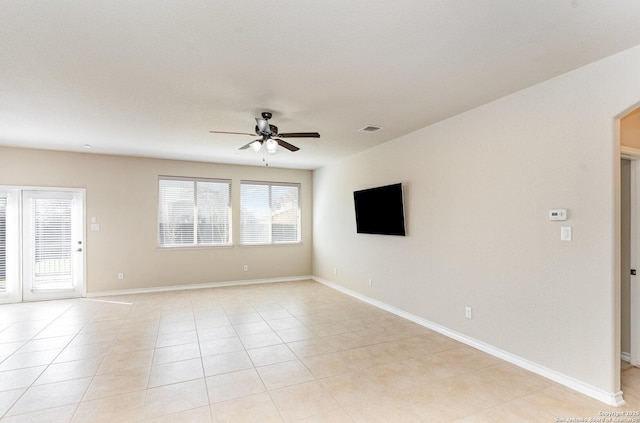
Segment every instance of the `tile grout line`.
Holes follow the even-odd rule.
[[[44,373],[52,366],[54,362],[77,336],[82,332],[78,331],[71,339],[49,363],[45,365],[43,370],[25,390],[13,403],[1,417],[0,415],[0,419],[7,417],[7,415],[32,387],[36,386],[35,384]],[[40,333],[50,326],[67,312],[71,310],[74,306],[78,304],[77,300],[60,314],[51,320],[51,322],[38,332],[31,337],[21,348],[23,347],[33,340]],[[67,405],[73,405],[71,404],[63,404],[63,405],[30,411],[25,413],[19,413],[15,416],[37,412],[48,409],[55,408]],[[78,402],[72,414],[72,417],[80,403]],[[85,390],[84,396],[89,386],[88,384]],[[34,368],[39,366],[30,366]],[[18,351],[17,349],[14,354]]]

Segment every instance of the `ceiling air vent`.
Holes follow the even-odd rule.
[[[358,132],[363,132],[372,133],[382,129],[382,127],[370,125],[368,126],[366,126],[358,130]]]

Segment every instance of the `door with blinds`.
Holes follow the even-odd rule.
[[[17,302],[21,301],[21,283],[19,277],[19,265],[20,253],[19,255],[20,219],[19,211],[20,207],[20,192],[14,189],[5,189],[0,186],[0,303],[4,303]]]
[[[26,301],[79,297],[83,295],[85,290],[84,275],[84,191],[28,191],[24,190],[22,195],[22,298]]]

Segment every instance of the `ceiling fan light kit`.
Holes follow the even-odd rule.
[[[272,139],[268,139],[266,143],[266,146],[268,153],[273,154],[275,154],[277,151],[278,144],[276,140]]]
[[[272,116],[272,112],[261,112],[261,118],[255,118],[256,124],[255,129],[255,133],[249,133],[222,131],[208,131],[211,133],[255,136],[263,137],[253,141],[239,148],[241,151],[250,147],[256,152],[260,152],[264,143],[268,154],[276,154],[279,146],[284,148],[292,152],[298,151],[300,148],[287,142],[281,138],[320,138],[319,132],[312,132],[278,133],[278,127],[269,123]]]

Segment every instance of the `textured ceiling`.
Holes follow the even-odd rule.
[[[171,1],[113,0],[20,1],[0,0],[0,145],[256,165],[262,165],[261,157],[251,150],[237,150],[253,138],[247,136],[210,134],[209,130],[251,132],[261,111],[273,111],[273,123],[283,132],[319,131],[320,139],[287,139],[302,149],[294,153],[284,150],[270,158],[271,166],[312,169],[353,154],[640,43],[640,1],[552,0],[529,1],[497,0],[296,1],[200,0]],[[356,131],[369,124],[384,127],[373,135]]]

